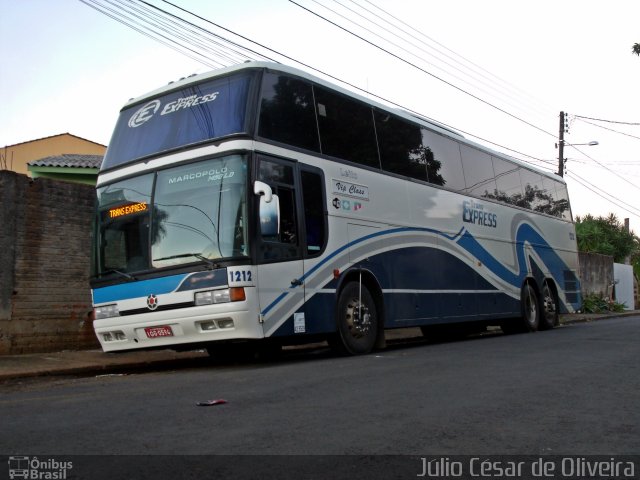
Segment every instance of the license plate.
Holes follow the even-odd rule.
[[[173,336],[172,330],[170,326],[159,326],[157,327],[153,327],[145,328],[145,332],[148,338],[153,338]]]

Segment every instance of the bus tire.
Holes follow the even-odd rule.
[[[375,346],[378,332],[378,314],[374,300],[367,287],[356,282],[350,282],[344,288],[339,297],[337,313],[337,334],[332,346],[342,354],[356,355],[365,354],[371,352]]]
[[[541,311],[539,329],[542,330],[546,330],[551,329],[558,325],[559,320],[557,296],[547,281],[545,281],[541,293]]]
[[[540,303],[535,290],[530,283],[525,283],[521,291],[521,316],[518,318],[504,321],[501,325],[503,332],[507,334],[534,332],[539,328],[540,320]]]

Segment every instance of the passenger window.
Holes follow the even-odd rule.
[[[523,206],[524,199],[519,166],[496,157],[492,157],[496,183],[496,189],[493,196],[489,197],[506,204],[518,206]]]
[[[525,208],[540,212],[544,212],[548,203],[548,196],[547,196],[542,183],[542,178],[540,174],[536,172],[523,168],[521,171],[521,177],[524,190]]]
[[[496,189],[496,185],[491,156],[474,148],[463,145],[460,148],[466,187],[464,191],[468,194],[480,197],[491,197]]]
[[[294,78],[269,73],[265,73],[263,79],[258,135],[263,137],[294,146],[314,151],[319,151],[318,133],[311,84]]]
[[[326,242],[326,226],[324,182],[320,171],[317,173],[303,169],[301,173],[303,208],[305,220],[306,244],[306,252],[307,256],[314,256],[320,254],[324,249]]]
[[[571,221],[572,219],[571,211],[570,206],[566,185],[556,181],[557,215],[565,220]]]
[[[422,148],[422,139],[420,130],[418,126],[386,112],[375,111],[375,122],[381,161],[383,170],[420,180],[427,181],[427,166],[428,156]]]
[[[459,147],[457,143],[446,137],[425,128],[421,128],[422,140],[422,153],[425,157],[427,164],[428,181],[433,184],[443,186],[452,190],[457,191],[463,190],[465,186]]]
[[[372,109],[366,105],[342,95],[329,91],[321,87],[314,87],[317,109],[317,115],[320,134],[321,151],[324,154],[372,167],[380,169],[377,146],[375,135]]]

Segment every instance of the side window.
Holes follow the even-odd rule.
[[[566,185],[560,182],[556,182],[557,206],[557,216],[565,220],[571,221],[572,217],[567,189]]]
[[[293,165],[286,162],[259,156],[259,163],[258,180],[266,183],[271,187],[273,194],[278,196],[280,212],[280,230],[276,235],[263,236],[259,249],[259,255],[262,260],[271,260],[275,261],[292,259],[300,257],[299,238],[299,232],[296,209],[296,199],[294,183],[295,174]]]
[[[319,151],[318,132],[314,107],[313,94],[311,84],[297,79],[271,73],[265,73],[263,78],[258,135],[273,140],[313,151]]]
[[[542,178],[539,173],[523,168],[521,171],[522,185],[523,183],[525,204],[520,206],[539,212],[543,212],[548,202],[542,182]]]
[[[433,184],[443,186],[452,190],[457,191],[463,190],[465,186],[459,146],[456,142],[444,136],[427,129],[421,128],[422,140],[422,148],[427,164],[428,181]]]
[[[313,172],[309,167],[304,167],[301,171],[301,181],[306,240],[306,256],[314,256],[319,254],[323,251],[326,244],[326,226],[324,181],[322,175],[319,170],[313,169]]]
[[[510,205],[521,206],[524,200],[523,191],[520,175],[520,166],[506,161],[497,157],[492,157],[495,174],[496,184],[496,189],[493,196],[488,197]]]
[[[427,162],[428,158],[422,147],[422,139],[419,127],[398,117],[382,111],[375,111],[375,122],[382,167],[386,171],[403,175],[420,180],[427,181]]]
[[[464,191],[471,195],[490,198],[496,189],[496,186],[491,156],[474,148],[463,145],[460,147],[463,166],[466,187]]]
[[[328,155],[372,167],[380,168],[374,126],[372,109],[368,106],[337,93],[316,86],[314,87],[322,153]]]

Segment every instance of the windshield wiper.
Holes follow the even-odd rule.
[[[115,273],[127,279],[133,281],[137,279],[132,275],[115,269],[110,269],[100,273],[102,274],[100,275],[105,275],[113,273]]]
[[[218,265],[210,259],[206,257],[199,253],[183,253],[185,254],[180,254],[164,257],[156,258],[152,261],[160,261],[173,259],[190,257],[194,257],[204,262],[212,269],[217,268]]]

